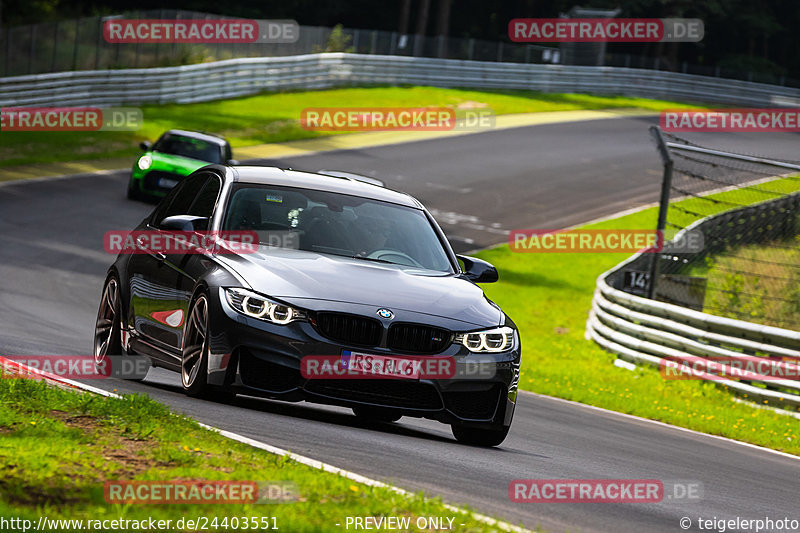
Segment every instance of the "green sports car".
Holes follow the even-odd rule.
[[[153,145],[146,141],[139,145],[144,152],[133,165],[128,188],[128,198],[139,200],[156,199],[162,197],[181,180],[197,169],[212,163],[232,165],[237,163],[233,160],[230,144],[223,138],[215,135],[181,130],[168,130]]]

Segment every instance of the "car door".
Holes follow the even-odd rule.
[[[178,322],[178,318],[185,319],[188,315],[191,300],[197,281],[203,273],[209,270],[211,258],[207,255],[196,253],[168,253],[164,261],[165,266],[169,268],[165,282],[174,283],[173,287],[177,305],[173,308],[164,310],[165,316],[173,316],[175,336],[169,335],[170,345],[179,351],[182,347],[183,322]],[[209,224],[217,203],[222,183],[220,177],[212,173],[205,173],[206,180],[191,205],[184,214],[206,218]],[[210,229],[207,225],[198,229],[204,232]],[[171,312],[175,315],[165,315]]]
[[[181,273],[176,267],[182,260],[175,254],[167,254],[145,247],[131,257],[128,267],[133,323],[133,343],[141,342],[177,357],[177,351],[181,344],[181,332],[186,313],[184,303],[191,295],[186,295]],[[161,221],[170,216],[187,214],[209,177],[209,173],[200,173],[189,176],[173,189],[154,212],[144,229],[149,235],[162,235],[163,231],[159,228]]]

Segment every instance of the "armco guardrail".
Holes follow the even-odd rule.
[[[647,270],[651,254],[638,254],[599,276],[587,325],[587,335],[605,349],[630,362],[664,367],[666,361],[685,363],[699,379],[713,380],[751,398],[769,401],[773,405],[800,407],[800,383],[795,372],[782,380],[779,373],[749,375],[747,382],[723,378],[719,368],[734,361],[744,367],[751,363],[770,361],[779,372],[783,362],[800,363],[800,332],[711,315],[683,307],[630,294],[619,289],[624,270]],[[748,218],[769,208],[780,215],[800,200],[800,192],[778,199],[761,203],[745,209],[725,212],[702,219],[681,232],[702,231],[708,244],[719,245],[713,236],[720,225],[730,225],[735,214],[741,218]],[[731,376],[730,370],[723,370],[724,375]]]
[[[547,92],[592,93],[751,106],[774,106],[777,102],[800,101],[800,89],[741,81],[677,73],[618,67],[591,67],[472,61],[398,56],[328,53],[292,56],[244,58],[174,67],[69,72],[0,78],[0,106],[133,105],[152,103],[187,103],[250,95],[265,91],[287,89],[317,89],[351,85],[415,84],[450,87],[523,89]]]

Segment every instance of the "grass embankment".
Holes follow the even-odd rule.
[[[736,402],[732,394],[710,382],[664,380],[657,369],[639,366],[634,372],[612,365],[616,357],[583,337],[597,276],[625,259],[627,254],[595,253],[512,253],[506,245],[476,254],[497,266],[502,279],[496,284],[482,286],[485,292],[511,316],[520,328],[523,345],[523,360],[520,387],[525,390],[567,399],[656,420],[712,434],[719,435],[800,455],[800,420]],[[657,208],[650,208],[636,213],[584,227],[614,229],[648,229],[656,226]],[[769,183],[772,189],[790,191],[800,188],[797,181],[783,179]],[[743,202],[742,191],[730,191],[712,196],[730,201]],[[699,200],[690,198],[681,204],[690,211]],[[724,205],[716,204],[717,210],[724,210]],[[751,191],[747,200],[754,201]],[[706,201],[705,212],[710,212]]]
[[[238,531],[263,528],[260,517],[276,517],[274,523],[280,531],[303,532],[342,531],[347,516],[408,516],[414,521],[421,516],[452,517],[457,531],[489,531],[495,529],[468,516],[445,509],[439,499],[424,499],[420,493],[411,499],[387,489],[366,486],[233,441],[200,427],[195,421],[171,414],[166,407],[140,395],[117,399],[62,390],[28,379],[0,379],[0,517],[27,519],[36,525],[39,518],[85,520],[145,519],[172,520],[171,532],[179,518],[208,517],[208,531]],[[296,482],[300,500],[288,503],[254,504],[181,504],[159,505],[105,503],[102,486],[108,480],[218,480]],[[45,527],[46,531],[81,530],[80,527]],[[209,525],[216,516],[218,527]],[[227,527],[219,525],[228,516]],[[238,517],[238,526],[234,526],[233,517]]]
[[[800,329],[800,237],[759,245],[747,245],[710,258],[705,264],[694,268],[687,274],[707,278],[707,287],[704,305],[706,312],[726,317],[742,319],[761,324],[791,329]]]
[[[406,106],[423,107],[471,105],[486,105],[497,114],[555,111],[612,109],[631,108],[656,111],[663,109],[688,106],[671,102],[622,97],[609,97],[574,94],[549,94],[524,91],[481,91],[424,87],[382,87],[378,88],[350,88],[319,91],[272,93],[234,99],[191,104],[177,104],[142,106],[144,122],[142,130],[132,132],[0,132],[0,167],[52,162],[129,157],[133,160],[138,151],[138,143],[143,140],[154,140],[163,132],[172,128],[206,131],[224,135],[232,143],[235,158],[236,147],[320,137],[338,133],[306,131],[298,124],[302,109],[310,107],[379,107]]]

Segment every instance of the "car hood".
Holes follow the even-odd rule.
[[[487,299],[478,286],[456,275],[434,271],[302,251],[281,249],[268,249],[256,253],[224,256],[222,260],[248,282],[253,290],[305,309],[316,310],[330,309],[333,302],[389,308],[397,314],[401,311],[435,316],[467,323],[479,327],[492,327],[503,323],[503,313]]]
[[[208,162],[176,155],[157,152],[149,152],[147,153],[152,159],[151,167],[147,170],[157,170],[169,172],[181,175],[187,175],[204,166],[208,165]]]

